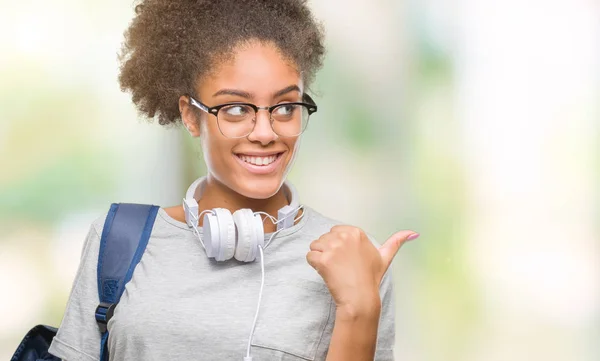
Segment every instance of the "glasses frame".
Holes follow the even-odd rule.
[[[272,112],[279,107],[290,105],[299,105],[307,107],[309,117],[318,111],[318,107],[312,98],[307,94],[303,94],[303,102],[288,102],[277,104],[272,106],[260,107],[252,103],[240,102],[234,102],[221,104],[213,107],[210,107],[190,95],[187,95],[189,99],[190,104],[203,111],[216,117],[219,130],[224,137],[232,139],[237,139],[244,138],[253,132],[256,125],[256,116],[253,120],[254,124],[253,128],[245,135],[237,137],[230,137],[225,135],[222,130],[218,118],[218,114],[221,109],[228,106],[242,105],[251,107],[257,115],[259,110],[266,110],[269,112],[269,116],[271,127],[274,133],[281,137],[287,137],[291,138],[296,137],[304,133],[308,124],[308,120],[306,125],[300,134],[293,136],[284,136],[277,133],[273,127],[274,120],[272,116]]]

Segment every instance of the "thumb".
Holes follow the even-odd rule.
[[[419,234],[409,230],[403,230],[405,231],[400,231],[394,234],[387,239],[383,245],[379,248],[379,252],[385,265],[387,270],[398,251],[401,247],[406,241],[413,240],[419,237]]]

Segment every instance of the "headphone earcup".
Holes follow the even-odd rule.
[[[240,209],[233,214],[233,219],[237,228],[237,246],[234,255],[237,260],[243,262],[248,262],[249,257],[257,246],[252,227],[252,220],[254,216],[253,212],[249,209]]]
[[[256,246],[254,248],[252,254],[249,255],[249,262],[254,261],[258,257],[259,253],[258,247],[264,247],[264,228],[263,221],[259,214],[255,214],[251,220],[251,224],[253,231],[253,238],[254,236]]]
[[[212,258],[216,257],[219,248],[220,238],[220,234],[218,221],[216,215],[209,213],[205,213],[204,217],[202,229],[203,229],[202,234],[203,241],[206,251],[207,257]]]
[[[222,208],[215,208],[214,211],[215,211],[219,230],[219,241],[217,244],[218,248],[214,251],[214,256],[217,261],[225,261],[230,259],[233,257],[236,247],[236,232],[233,218],[229,210]]]

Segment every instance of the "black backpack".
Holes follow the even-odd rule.
[[[100,347],[100,361],[108,361],[108,350],[107,345],[108,335],[107,324],[112,316],[127,283],[131,278],[134,270],[143,255],[149,239],[159,207],[151,205],[127,204],[112,204],[106,219],[101,237],[98,261],[98,289],[100,303],[97,308],[94,316],[102,334]],[[29,331],[22,341],[10,361],[60,361],[60,359],[48,353],[51,342],[57,332],[56,328],[43,325],[38,325]]]

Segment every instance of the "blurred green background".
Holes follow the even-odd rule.
[[[398,229],[413,229],[423,234],[419,240],[404,247],[394,261],[397,311],[397,359],[433,361],[560,360],[600,360],[600,194],[598,185],[600,165],[600,3],[586,0],[516,1],[313,0],[310,5],[325,25],[329,51],[325,65],[312,89],[320,111],[312,118],[290,179],[298,189],[302,202],[333,218],[361,227],[382,241]],[[0,360],[8,359],[27,330],[37,323],[59,325],[79,260],[82,245],[90,223],[115,202],[155,203],[164,206],[179,204],[186,188],[204,169],[198,146],[180,128],[162,128],[139,119],[128,95],[119,92],[117,54],[125,30],[134,13],[132,1],[27,0],[18,2],[0,0],[0,291]]]

